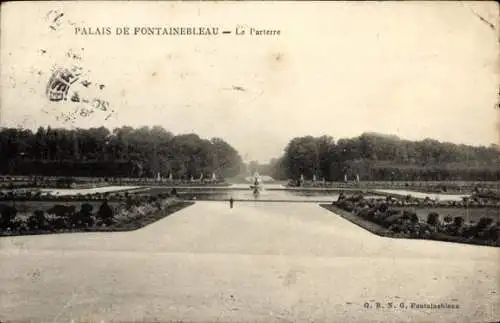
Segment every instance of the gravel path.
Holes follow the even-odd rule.
[[[232,210],[223,202],[199,202],[194,205],[142,229],[133,232],[64,234],[58,235],[0,238],[0,321],[33,320],[39,322],[98,321],[162,321],[177,320],[203,322],[367,322],[437,322],[497,321],[500,317],[499,271],[500,248],[460,245],[430,241],[404,240],[377,237],[313,203],[236,203]],[[411,302],[460,305],[460,309],[411,309]],[[364,308],[365,303],[375,306],[378,301],[386,308]],[[389,302],[398,309],[387,308]],[[399,309],[401,303],[408,308]]]
[[[43,193],[49,193],[53,195],[60,196],[69,196],[81,194],[83,195],[88,194],[103,193],[112,192],[127,191],[135,189],[140,188],[139,186],[106,186],[102,187],[91,188],[81,189],[39,189]]]
[[[380,193],[389,194],[393,194],[401,196],[411,195],[412,196],[420,199],[429,198],[433,200],[437,199],[441,201],[454,201],[458,202],[462,201],[464,197],[470,197],[470,194],[455,194],[433,193],[426,193],[407,190],[402,190],[380,189],[376,189],[375,191]]]

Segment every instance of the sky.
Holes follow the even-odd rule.
[[[493,2],[351,2],[286,2],[252,3],[232,2],[88,2],[12,2],[1,5],[0,54],[0,125],[33,128],[43,126],[75,128],[159,125],[176,134],[193,132],[205,138],[220,137],[232,144],[246,160],[267,161],[282,154],[287,143],[294,137],[329,135],[336,139],[357,136],[364,132],[386,133],[413,140],[432,138],[442,141],[479,145],[500,144],[500,112],[495,107],[498,102],[499,76],[499,7]],[[229,35],[206,36],[115,35],[116,27],[138,27],[208,26],[233,31]],[[69,90],[89,102],[50,101],[45,90],[55,68],[77,66],[81,75]],[[280,36],[263,36],[249,35],[250,28],[280,30]],[[95,99],[108,103],[106,111],[96,110],[92,105]],[[112,30],[111,35],[96,35],[97,30],[107,27]],[[234,35],[237,25],[246,30],[246,35]],[[87,34],[75,33],[75,28],[86,28]]]

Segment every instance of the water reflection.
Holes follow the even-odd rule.
[[[338,193],[297,191],[273,190],[266,190],[264,189],[255,196],[251,190],[202,190],[194,192],[179,192],[179,195],[183,198],[190,199],[194,198],[198,200],[229,200],[231,197],[236,200],[269,201],[293,201],[316,202],[332,202],[338,198]]]

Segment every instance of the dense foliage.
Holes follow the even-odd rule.
[[[317,137],[308,136],[295,138],[289,142],[281,159],[274,161],[274,165],[270,165],[273,177],[284,179],[288,178],[298,180],[302,175],[307,179],[311,179],[315,175],[318,180],[337,181],[343,181],[347,175],[348,180],[354,180],[358,174],[361,180],[388,180],[411,181],[431,180],[435,181],[444,180],[462,180],[495,181],[500,179],[500,151],[497,146],[487,147],[479,147],[441,142],[430,139],[419,141],[402,140],[394,136],[388,136],[370,133],[365,133],[358,137],[350,139],[340,139],[335,142],[333,138],[327,136]]]
[[[145,127],[139,128],[123,127],[115,129],[111,132],[105,127],[73,130],[63,129],[40,128],[34,133],[29,130],[9,128],[0,130],[0,174],[28,174],[52,176],[154,177],[158,174],[166,178],[171,174],[174,179],[206,178],[215,173],[218,178],[236,176],[242,169],[242,159],[233,147],[220,138],[204,139],[195,134],[174,135],[161,127],[157,126],[151,128]]]

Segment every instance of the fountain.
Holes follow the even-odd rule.
[[[260,175],[256,172],[253,177],[253,182],[251,186],[250,184],[250,187],[252,190],[254,197],[256,197],[260,195],[260,193],[263,189],[262,179],[261,179]]]

